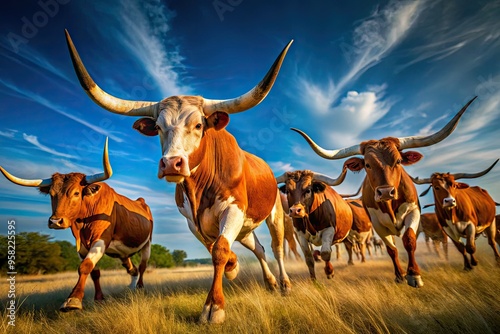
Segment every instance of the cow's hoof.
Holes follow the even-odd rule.
[[[60,310],[60,311],[65,312],[67,312],[75,310],[82,310],[82,302],[80,299],[72,297],[70,297],[61,305]]]
[[[239,262],[236,262],[236,264],[233,270],[229,271],[224,273],[226,278],[226,279],[230,280],[234,280],[237,276],[238,275],[240,266],[239,267]]]
[[[354,262],[350,260],[350,262],[349,260],[347,264],[350,265],[354,265]]]
[[[407,275],[406,278],[408,285],[412,287],[419,288],[423,286],[424,284],[422,279],[420,275]]]
[[[201,314],[199,319],[199,323],[203,324],[207,323],[214,324],[219,324],[224,322],[225,320],[225,310],[219,307],[218,305],[206,304],[203,308],[202,314]]]
[[[470,266],[464,266],[463,270],[467,272],[471,271],[474,269]]]
[[[286,296],[290,294],[291,292],[291,282],[287,279],[288,280],[283,280],[280,282],[280,286],[281,294],[284,296]]]
[[[327,279],[333,279],[335,275],[334,274],[333,272],[332,274],[328,274],[326,275]]]

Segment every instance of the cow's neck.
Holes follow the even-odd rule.
[[[198,218],[205,209],[209,208],[214,204],[216,199],[225,200],[222,196],[229,196],[230,190],[238,184],[241,179],[243,167],[243,153],[233,136],[223,129],[218,131],[211,129],[206,131],[198,149],[189,156],[191,175],[185,179],[183,183],[178,185],[189,201],[191,206],[194,222],[202,234]],[[217,195],[222,198],[216,198]]]

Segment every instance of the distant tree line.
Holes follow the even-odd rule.
[[[15,242],[15,269],[18,274],[42,274],[59,272],[64,271],[77,270],[81,261],[76,251],[75,245],[67,241],[52,241],[53,238],[48,235],[35,232],[22,232],[16,235]],[[184,262],[188,254],[183,250],[175,250],[172,252],[163,246],[158,244],[152,244],[150,258],[148,263],[148,267],[162,268],[169,268],[188,265]],[[3,274],[8,272],[8,240],[6,235],[0,235],[0,269]],[[98,263],[99,269],[117,269],[121,268],[121,260],[104,255]],[[140,261],[140,253],[136,253],[132,258],[133,263],[137,265]]]

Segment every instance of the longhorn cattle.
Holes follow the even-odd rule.
[[[439,223],[437,217],[435,213],[425,213],[420,215],[420,228],[417,234],[417,238],[422,231],[424,234],[426,245],[430,253],[431,249],[429,244],[431,239],[433,244],[435,253],[439,256],[440,255],[439,246],[441,242],[446,259],[448,259],[448,237]]]
[[[420,195],[424,196],[431,187],[434,195],[435,211],[437,218],[443,229],[450,238],[464,258],[464,270],[470,270],[479,263],[475,257],[476,247],[475,240],[480,233],[485,233],[489,244],[493,249],[496,261],[500,266],[500,255],[495,242],[496,233],[495,208],[496,204],[487,191],[477,186],[471,187],[465,183],[457,182],[458,179],[469,178],[476,178],[484,175],[490,171],[499,160],[497,159],[490,167],[478,173],[471,174],[467,173],[458,173],[454,174],[446,173],[433,173],[430,178],[425,179],[413,178],[413,181],[417,184],[430,184],[429,188]],[[466,245],[462,243],[461,238],[466,238]],[[466,251],[470,256],[470,262],[467,256]]]
[[[319,146],[305,133],[297,129],[291,129],[302,135],[317,154],[326,159],[340,159],[350,157],[354,155],[363,155],[365,158],[350,158],[343,165],[355,172],[365,169],[367,175],[363,183],[362,196],[363,204],[369,214],[375,230],[382,239],[393,262],[396,277],[395,281],[399,283],[406,277],[407,283],[413,287],[420,287],[424,285],[420,273],[420,269],[415,259],[416,239],[420,217],[420,209],[416,189],[411,179],[404,169],[402,165],[410,165],[419,161],[423,157],[420,153],[413,151],[402,152],[404,149],[430,146],[443,140],[453,131],[462,115],[475,98],[465,105],[459,112],[443,129],[432,135],[397,138],[393,137],[387,137],[380,140],[371,140],[346,148],[335,150],[327,150]],[[407,274],[403,270],[399,262],[398,253],[393,236],[402,236],[404,246],[408,254],[408,263]]]
[[[242,96],[227,100],[214,100],[196,96],[172,96],[157,102],[133,101],[125,100],[106,94],[92,79],[85,68],[66,30],[66,37],[72,61],[80,83],[85,91],[96,104],[111,112],[127,116],[145,116],[136,121],[133,127],[144,135],[160,137],[162,156],[159,160],[158,176],[176,184],[175,200],[179,210],[187,220],[190,230],[211,254],[214,267],[213,282],[200,317],[200,322],[220,323],[225,320],[225,304],[222,284],[224,273],[227,279],[234,279],[239,271],[238,258],[231,248],[234,241],[238,241],[255,254],[261,265],[264,279],[270,289],[275,289],[278,284],[266,261],[264,249],[253,232],[265,219],[271,234],[273,252],[280,270],[279,284],[284,294],[292,288],[283,262],[283,212],[272,170],[263,160],[241,149],[234,138],[225,128],[229,121],[229,114],[241,112],[256,106],[266,97],[274,83],[286,54],[292,42],[288,43],[260,83]]]
[[[331,259],[332,245],[343,241],[347,236],[352,225],[352,212],[348,205],[337,192],[330,187],[341,183],[345,177],[347,171],[345,168],[336,180],[310,171],[303,171],[287,172],[280,176],[276,180],[278,184],[285,183],[285,191],[290,214],[298,237],[299,244],[304,254],[311,279],[316,279],[313,256],[310,245],[321,246],[320,256],[325,263],[324,272],[329,279],[335,275]]]
[[[134,201],[117,193],[103,181],[107,179],[113,174],[108,157],[108,148],[106,139],[103,158],[104,172],[89,176],[79,173],[60,174],[56,172],[50,179],[28,180],[15,177],[0,166],[0,170],[7,179],[16,184],[24,186],[38,187],[41,193],[49,194],[51,198],[52,214],[48,221],[48,228],[53,229],[63,229],[70,228],[76,242],[76,249],[82,261],[78,269],[79,277],[78,282],[67,299],[60,308],[61,311],[68,311],[82,308],[82,302],[86,280],[90,273],[95,287],[95,300],[104,300],[99,280],[100,274],[97,264],[104,254],[121,259],[123,265],[132,278],[130,288],[143,287],[143,276],[150,254],[153,220],[149,207],[141,197]],[[129,258],[140,250],[141,260],[138,270]]]

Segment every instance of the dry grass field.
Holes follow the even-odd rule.
[[[71,290],[77,278],[77,272],[42,276],[17,276],[16,290],[19,307],[14,328],[7,326],[6,310],[2,310],[1,332],[11,333],[251,333],[500,333],[500,269],[494,261],[492,251],[481,236],[478,250],[479,266],[471,272],[464,272],[462,258],[451,244],[449,262],[427,252],[425,244],[419,243],[417,253],[425,284],[422,289],[415,289],[403,284],[395,284],[391,262],[387,254],[369,257],[367,264],[356,261],[354,266],[347,266],[346,254],[338,261],[334,261],[336,273],[334,280],[326,280],[321,264],[316,265],[318,282],[309,281],[305,263],[287,262],[287,268],[293,283],[292,294],[284,297],[279,292],[271,293],[264,288],[258,263],[243,260],[239,277],[231,282],[225,280],[226,310],[226,322],[221,325],[198,325],[197,320],[211,283],[212,268],[208,266],[193,268],[150,271],[145,277],[146,288],[142,291],[131,292],[124,287],[130,282],[124,271],[107,271],[102,273],[101,281],[107,300],[96,305],[93,300],[93,286],[90,279],[87,283],[84,310],[71,313],[61,313],[57,310]],[[2,308],[6,305],[6,284],[1,283]],[[403,265],[407,264],[402,254]]]

